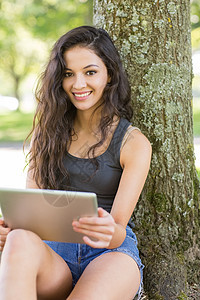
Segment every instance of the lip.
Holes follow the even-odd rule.
[[[73,95],[76,100],[80,100],[79,101],[88,99],[92,92],[93,91],[85,91],[83,92],[72,92]]]

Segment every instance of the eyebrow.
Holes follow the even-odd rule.
[[[99,66],[94,64],[91,64],[86,66],[82,69],[86,69],[90,67],[98,67],[99,69]],[[68,68],[65,69],[68,70],[72,71],[72,69]]]
[[[99,68],[99,66],[94,64],[89,64],[91,65],[88,65],[82,69],[85,69],[90,67],[94,67],[94,66]]]

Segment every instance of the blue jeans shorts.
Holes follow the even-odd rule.
[[[126,232],[126,237],[122,245],[117,248],[112,249],[100,248],[102,249],[97,248],[93,248],[85,244],[66,243],[50,241],[44,241],[48,246],[52,248],[55,252],[63,258],[69,267],[71,271],[73,280],[73,287],[75,285],[82,274],[84,270],[91,261],[97,257],[103,254],[113,252],[121,252],[126,254],[133,258],[133,259],[137,264],[139,268],[141,276],[141,280],[140,287],[137,293],[139,300],[142,291],[143,271],[144,266],[141,262],[139,255],[139,252],[137,246],[137,239],[131,228],[127,225]]]

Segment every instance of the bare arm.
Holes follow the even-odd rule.
[[[114,219],[116,224],[115,228],[115,232],[111,242],[108,248],[113,248],[119,246],[123,241],[126,235],[125,229],[130,218],[133,212],[138,200],[146,179],[149,170],[151,158],[151,147],[150,143],[147,139],[142,133],[137,130],[133,130],[130,134],[121,152],[120,161],[123,171],[118,190],[112,207],[111,214]]]

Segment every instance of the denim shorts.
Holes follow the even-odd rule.
[[[139,252],[137,246],[137,239],[131,228],[128,225],[126,228],[126,237],[122,245],[117,248],[112,249],[100,248],[93,248],[85,244],[66,243],[60,242],[48,241],[44,241],[48,246],[52,248],[55,252],[63,258],[69,267],[71,271],[73,280],[73,287],[75,285],[82,274],[84,270],[91,261],[97,257],[103,254],[113,252],[121,252],[126,254],[133,258],[137,264],[139,268],[141,276],[141,280],[139,289],[137,293],[139,300],[142,292],[143,272],[144,265],[142,264],[139,256]]]

